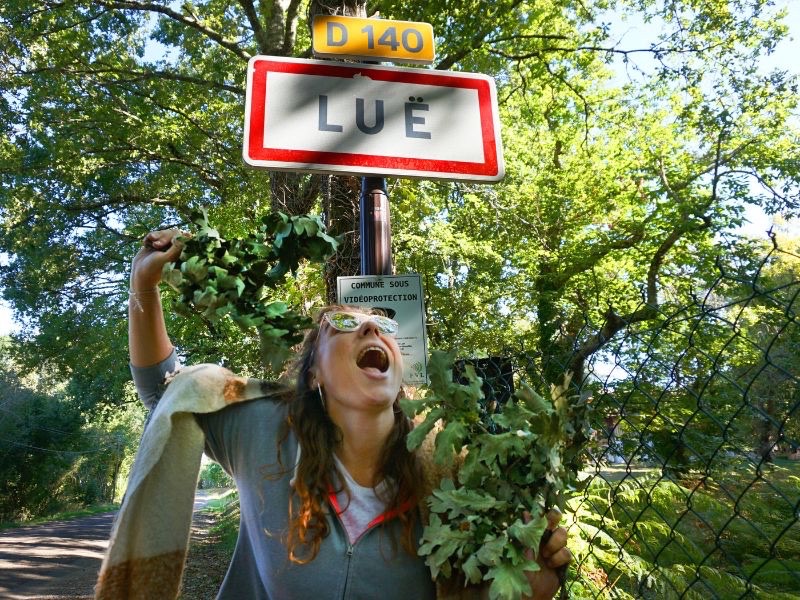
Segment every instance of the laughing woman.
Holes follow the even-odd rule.
[[[234,478],[240,497],[241,517],[239,535],[231,564],[218,597],[234,599],[286,599],[331,598],[422,600],[438,596],[429,570],[416,552],[422,529],[418,503],[425,493],[419,457],[406,449],[406,436],[413,426],[399,409],[403,364],[396,338],[397,324],[389,318],[350,307],[323,308],[304,341],[296,361],[293,388],[276,383],[262,398],[234,404],[196,418],[205,437],[205,451]],[[175,259],[180,251],[174,242],[175,230],[150,233],[132,268],[129,337],[132,370],[139,395],[150,410],[159,402],[165,376],[178,368],[173,347],[166,332],[158,288],[163,264]],[[559,586],[555,569],[570,561],[564,528],[558,528],[539,552],[540,571],[529,574],[535,598],[552,598]],[[466,592],[480,598],[486,589]]]

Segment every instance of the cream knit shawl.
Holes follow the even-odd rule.
[[[199,365],[185,368],[174,377],[153,413],[141,441],[128,483],[126,494],[113,526],[108,549],[104,558],[95,590],[95,599],[136,599],[147,600],[177,598],[189,539],[195,491],[204,444],[204,435],[193,414],[217,411],[230,404],[265,396],[263,384],[260,380],[242,378],[217,365]]]

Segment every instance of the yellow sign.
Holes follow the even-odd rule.
[[[434,44],[433,29],[430,24],[417,22],[335,16],[318,16],[314,17],[312,34],[314,55],[321,57],[363,59],[367,60],[382,59],[400,63],[431,64],[434,59]]]

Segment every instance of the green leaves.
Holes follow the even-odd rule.
[[[485,579],[493,580],[488,593],[491,600],[503,600],[511,598],[519,598],[532,592],[528,581],[524,574],[525,569],[521,569],[505,564],[501,563],[489,570]],[[538,564],[533,563],[537,568],[528,570],[538,570]]]
[[[547,526],[547,522],[544,515],[538,515],[526,523],[519,519],[512,524],[508,531],[510,536],[520,541],[525,547],[529,548],[536,549]]]
[[[429,527],[440,534],[427,540],[423,539],[419,549],[420,555],[431,555],[432,560],[428,561],[433,577],[437,578],[440,573],[446,578],[450,576],[452,572],[451,565],[448,559],[451,555],[458,552],[459,548],[472,537],[469,532],[461,530],[442,527],[442,523],[438,516],[431,515]]]
[[[478,489],[455,488],[450,480],[445,480],[449,482],[434,492],[429,500],[429,504],[433,512],[441,514],[447,513],[450,519],[463,516],[468,516],[477,512],[506,508],[507,504]]]
[[[456,422],[450,422],[436,437],[436,451],[434,456],[437,463],[442,464],[452,464],[453,456],[460,451],[467,433],[467,429],[462,423]]]
[[[439,408],[435,408],[430,412],[425,420],[422,424],[416,426],[409,434],[406,441],[408,448],[411,450],[418,448],[435,425],[439,418],[443,417],[443,411]],[[401,406],[407,414],[416,414],[417,402],[406,400],[401,400]]]
[[[506,404],[499,413],[489,413],[481,408],[481,381],[470,366],[465,369],[466,385],[453,381],[453,362],[455,354],[436,351],[429,362],[431,385],[424,400],[404,403],[404,410],[410,414],[425,414],[425,419],[408,437],[408,448],[415,449],[438,424],[441,428],[436,435],[434,458],[438,464],[452,465],[460,454],[464,460],[458,472],[458,484],[446,478],[427,500],[431,513],[430,521],[424,532],[419,550],[435,577],[449,578],[457,573],[473,585],[490,580],[489,598],[516,599],[531,592],[525,571],[535,571],[540,567],[527,556],[527,550],[536,553],[546,527],[545,510],[554,504],[563,505],[563,491],[569,489],[574,475],[564,469],[562,455],[572,440],[572,433],[576,428],[570,421],[569,374],[562,386],[551,388],[551,399],[544,398],[523,382],[513,401]],[[532,516],[526,524],[523,516],[526,512]]]
[[[335,252],[338,242],[327,234],[319,218],[305,215],[290,217],[281,213],[273,213],[266,216],[256,231],[242,238],[224,239],[217,230],[209,225],[205,209],[193,214],[191,220],[198,227],[193,236],[183,240],[184,248],[178,261],[165,265],[163,279],[180,293],[174,309],[184,314],[198,314],[212,326],[227,316],[244,330],[255,329],[259,332],[261,358],[277,372],[288,357],[290,347],[301,340],[301,332],[311,324],[308,318],[290,309],[287,303],[280,301],[266,302],[267,291],[280,285],[288,272],[296,273],[302,259],[321,263]]]

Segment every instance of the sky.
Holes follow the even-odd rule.
[[[800,48],[800,0],[777,0],[775,4],[779,7],[787,7],[789,12],[786,22],[789,27],[789,37],[782,42],[773,55],[762,60],[767,69],[783,69],[800,74],[797,55]],[[12,332],[19,331],[19,325],[13,320],[13,313],[7,303],[0,298],[0,336],[7,335]],[[748,210],[747,217],[751,222],[750,229],[759,234],[763,234],[771,226],[768,218],[757,210]],[[629,28],[626,32],[623,39],[623,46],[630,47],[632,42],[642,37],[642,32]],[[0,254],[0,264],[8,260],[7,256]]]

